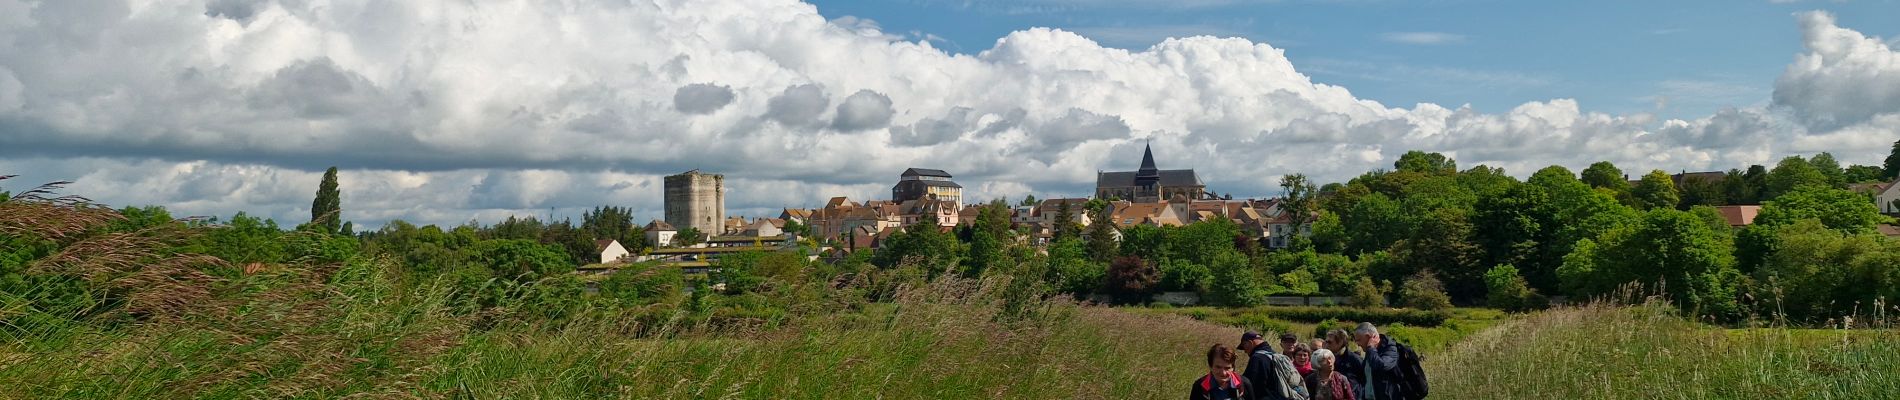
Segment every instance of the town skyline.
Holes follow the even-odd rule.
[[[28,19],[86,21],[101,28],[89,34],[53,32],[40,25],[4,25],[11,37],[64,38],[0,57],[0,172],[23,175],[19,182],[72,180],[71,189],[116,206],[162,205],[181,215],[228,216],[234,209],[287,222],[308,214],[307,196],[326,166],[340,167],[346,219],[370,229],[392,220],[448,225],[516,216],[571,218],[600,204],[632,207],[643,221],[661,215],[661,177],[695,169],[727,175],[730,215],[766,216],[786,207],[812,207],[829,198],[881,199],[904,168],[938,168],[958,175],[967,202],[1087,196],[1099,171],[1133,170],[1150,143],[1163,169],[1197,169],[1211,190],[1241,198],[1276,197],[1278,176],[1301,172],[1319,183],[1342,182],[1414,150],[1445,153],[1465,166],[1490,165],[1520,179],[1549,164],[1576,169],[1606,159],[1630,171],[1718,171],[1772,163],[1784,156],[1830,152],[1844,164],[1879,164],[1900,125],[1900,91],[1891,91],[1895,53],[1889,40],[1828,12],[1836,5],[1810,4],[1780,25],[1762,27],[1802,46],[1771,67],[1784,69],[1769,96],[1728,104],[1711,114],[1674,119],[1561,97],[1530,100],[1514,107],[1381,103],[1354,90],[1380,91],[1376,83],[1342,84],[1287,54],[1301,51],[1266,38],[1191,36],[1140,46],[1083,29],[1021,27],[986,48],[941,49],[938,42],[829,13],[830,5],[775,0],[755,9],[702,0],[673,6],[524,11],[503,6],[453,5],[470,14],[494,17],[468,32],[479,44],[424,30],[385,32],[337,23],[333,13],[364,9],[352,3],[321,10],[277,3],[186,2],[87,9],[41,4]],[[590,41],[518,35],[577,20]],[[386,13],[400,25],[439,26],[452,21],[406,8]],[[767,32],[679,22],[707,19],[736,22],[783,18]],[[309,40],[338,44],[235,57],[279,40]],[[167,26],[177,31],[128,47],[137,26]],[[101,55],[151,61],[131,68],[77,61]],[[533,48],[526,54],[492,55],[502,48]],[[522,77],[497,85],[482,84],[503,75]],[[553,59],[546,65],[520,62],[521,58]]]

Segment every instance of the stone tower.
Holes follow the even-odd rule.
[[[702,233],[711,236],[723,235],[724,205],[723,175],[702,173],[696,169],[681,174],[664,177],[664,194],[665,222],[679,229],[695,228]]]

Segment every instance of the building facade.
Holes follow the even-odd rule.
[[[722,224],[724,220],[724,204],[723,175],[702,173],[696,169],[681,174],[664,177],[664,195],[665,221],[678,229],[693,228],[706,235],[718,235],[725,231]]]
[[[952,176],[945,171],[933,169],[908,168],[900,176],[900,180],[892,189],[892,203],[899,203],[923,199],[932,196],[941,201],[948,201],[954,204],[961,204],[961,186],[950,180]]]
[[[1145,148],[1140,168],[1134,171],[1098,172],[1096,199],[1123,200],[1139,203],[1152,203],[1179,198],[1191,200],[1211,198],[1204,184],[1193,169],[1177,170],[1161,170],[1157,168],[1150,148]]]

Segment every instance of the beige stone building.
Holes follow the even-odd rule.
[[[723,224],[725,217],[723,175],[702,173],[696,169],[681,174],[664,177],[664,194],[665,222],[681,229],[693,228],[706,235],[718,235],[725,231]]]

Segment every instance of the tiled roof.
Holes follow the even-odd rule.
[[[642,229],[649,231],[677,231],[675,227],[664,221],[655,219]]]
[[[1721,206],[1715,207],[1729,225],[1736,227],[1750,225],[1756,217],[1761,207],[1752,205],[1738,205],[1736,206]]]
[[[604,252],[610,245],[617,241],[613,239],[602,239],[596,241],[596,253]]]
[[[1204,185],[1193,169],[1183,169],[1181,170],[1159,170],[1160,178],[1159,186],[1199,186]],[[1135,178],[1138,171],[1118,171],[1114,172],[1102,172],[1098,174],[1098,187],[1124,187],[1135,186]]]
[[[912,168],[908,168],[899,176],[918,176],[941,177],[948,178],[953,177],[945,171],[936,169]]]

